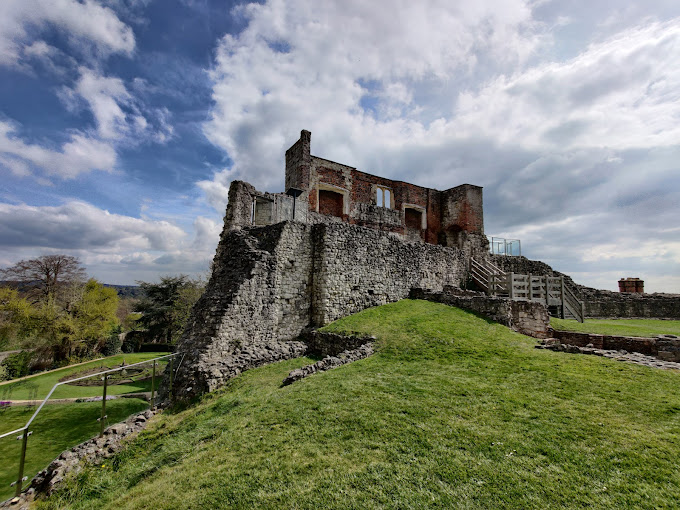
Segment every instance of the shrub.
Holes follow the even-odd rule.
[[[111,356],[120,353],[123,342],[121,335],[122,328],[118,325],[110,334],[105,341],[101,349],[102,356]]]
[[[33,353],[29,351],[21,351],[21,352],[9,355],[8,357],[4,359],[0,365],[6,369],[8,379],[13,379],[29,375],[31,366],[31,360],[33,356]]]

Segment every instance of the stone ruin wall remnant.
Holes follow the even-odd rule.
[[[176,348],[185,354],[174,382],[173,394],[183,399],[211,391],[244,370],[270,362],[300,356],[307,347],[297,339],[302,332],[367,308],[406,298],[413,287],[439,292],[446,286],[461,286],[470,254],[485,258],[489,245],[483,230],[482,188],[466,184],[442,191],[362,173],[355,168],[310,155],[311,133],[302,130],[300,138],[285,154],[285,193],[260,192],[247,182],[232,181],[225,221],[206,291],[195,306],[186,331]]]
[[[185,356],[175,378],[173,394],[181,398],[191,397],[215,389],[244,370],[271,362],[301,356],[307,345],[295,339],[307,328],[322,326],[334,320],[365,309],[406,298],[414,286],[439,291],[447,285],[459,286],[465,275],[465,255],[463,250],[411,241],[389,233],[342,223],[307,224],[289,221],[265,227],[225,228],[214,260],[212,276],[203,295],[194,307],[189,324],[177,347]]]

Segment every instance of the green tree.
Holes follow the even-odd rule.
[[[115,289],[105,287],[92,278],[77,293],[73,293],[73,299],[68,308],[44,306],[40,309],[36,317],[36,323],[40,336],[44,338],[52,350],[54,361],[59,363],[74,356],[83,357],[90,356],[102,348],[112,332],[118,325],[116,314],[118,299]]]
[[[102,285],[94,279],[90,279],[85,285],[80,299],[74,303],[70,314],[73,318],[76,331],[74,337],[74,341],[85,348],[89,353],[100,349],[109,337],[117,328],[119,324],[116,314],[119,300],[116,290]]]
[[[186,275],[178,276],[162,276],[160,283],[138,282],[144,292],[144,296],[138,304],[137,311],[143,315],[136,321],[142,328],[146,328],[154,342],[159,340],[172,345],[181,337],[192,308],[203,292],[205,283],[199,279],[193,279]]]
[[[0,349],[8,349],[17,347],[21,340],[30,336],[33,329],[33,320],[37,310],[24,298],[20,297],[19,292],[15,289],[7,287],[0,287]]]

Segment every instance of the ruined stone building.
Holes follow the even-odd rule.
[[[355,168],[310,155],[311,132],[302,131],[300,139],[285,152],[285,193],[261,192],[242,180],[231,183],[224,227],[214,260],[212,275],[205,292],[194,308],[186,331],[177,347],[186,357],[175,381],[174,395],[188,397],[214,389],[243,370],[281,359],[299,356],[307,349],[297,338],[302,332],[364,309],[406,298],[414,287],[440,292],[446,286],[460,287],[466,278],[466,265],[470,255],[486,256],[488,249],[483,222],[482,188],[467,184],[441,191],[363,173]]]
[[[310,148],[311,132],[302,130],[300,139],[285,152],[285,193],[258,192],[249,184],[237,181],[231,187],[226,220],[228,228],[269,225],[285,221],[312,223],[339,221],[402,235],[409,240],[421,240],[431,244],[462,248],[471,241],[486,251],[487,241],[484,235],[482,187],[466,184],[442,191],[384,178],[360,171],[353,167],[311,155]]]

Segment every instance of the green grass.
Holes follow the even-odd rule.
[[[74,367],[68,367],[55,371],[12,383],[0,385],[0,400],[4,401],[11,400],[42,400],[49,392],[52,387],[64,376],[95,367],[99,367],[103,370],[120,365],[124,360],[126,364],[130,364],[158,357],[169,353],[134,353],[117,355],[101,360]],[[103,387],[62,385],[55,390],[51,398],[76,398],[96,396],[101,396]],[[132,384],[118,385],[112,385],[107,388],[108,395],[115,395],[147,391],[151,391],[151,381],[140,381]],[[164,364],[156,370],[162,370]],[[0,431],[3,430],[0,424]]]
[[[41,508],[163,509],[186,508],[339,508],[670,508],[680,502],[680,471],[676,465],[680,450],[680,374],[600,358],[533,349],[536,341],[461,310],[430,302],[406,300],[356,314],[329,326],[328,330],[370,333],[378,337],[379,350],[374,356],[303,380],[286,387],[279,386],[289,370],[308,363],[310,359],[291,360],[248,371],[192,408],[159,416],[142,435],[106,467],[90,467],[71,479],[59,494],[40,504]]]
[[[655,337],[660,334],[672,334],[680,337],[680,320],[627,319],[586,319],[585,323],[580,323],[575,320],[567,320],[555,318],[551,318],[550,322],[553,329],[607,335],[629,336],[642,337]]]
[[[44,468],[63,451],[99,433],[100,424],[96,420],[100,417],[101,403],[87,403],[57,404],[44,407],[30,428],[33,433],[28,439],[25,469],[25,475],[30,479],[39,471]],[[14,495],[14,488],[10,488],[10,483],[16,480],[18,475],[21,441],[16,440],[16,436],[0,438],[0,502]],[[137,399],[120,399],[107,402],[107,425],[121,421],[131,414],[149,407],[145,401]],[[0,410],[0,426],[4,432],[23,427],[36,409],[31,407],[12,407]]]

